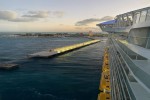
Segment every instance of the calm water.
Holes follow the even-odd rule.
[[[102,64],[102,60],[103,48],[105,43],[101,42],[72,52],[50,59],[27,59],[26,56],[28,54],[43,50],[46,50],[50,48],[60,47],[66,45],[83,42],[89,40],[82,38],[18,38],[6,37],[4,38],[0,38],[0,62],[15,62],[19,64],[21,68],[11,71],[0,71],[0,100],[96,100],[98,92],[101,66]]]

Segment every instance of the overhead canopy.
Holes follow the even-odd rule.
[[[111,20],[107,21],[99,24],[104,25],[115,24],[116,22],[116,20]]]

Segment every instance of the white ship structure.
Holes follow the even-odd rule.
[[[105,99],[103,100],[150,100],[150,7],[145,7],[147,8],[144,8],[122,14],[116,16],[114,20],[112,20],[98,24],[96,25],[98,26],[104,31],[109,33],[108,46],[108,53],[109,57],[108,57],[110,69],[110,88],[107,92],[107,89],[104,91],[108,94],[110,94],[110,99],[109,96]]]

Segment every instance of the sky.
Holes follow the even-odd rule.
[[[0,0],[0,32],[84,32],[93,31],[97,32],[101,30],[95,25],[101,22],[113,19],[116,15],[124,13],[130,11],[150,6],[150,1],[148,0]]]

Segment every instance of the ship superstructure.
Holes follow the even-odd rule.
[[[96,25],[98,26],[104,31],[109,33],[108,46],[109,59],[110,73],[110,83],[111,91],[110,89],[111,100],[150,100],[150,7],[145,7],[147,8],[144,8],[129,12],[122,14],[116,16],[114,20],[109,21],[98,24]]]

